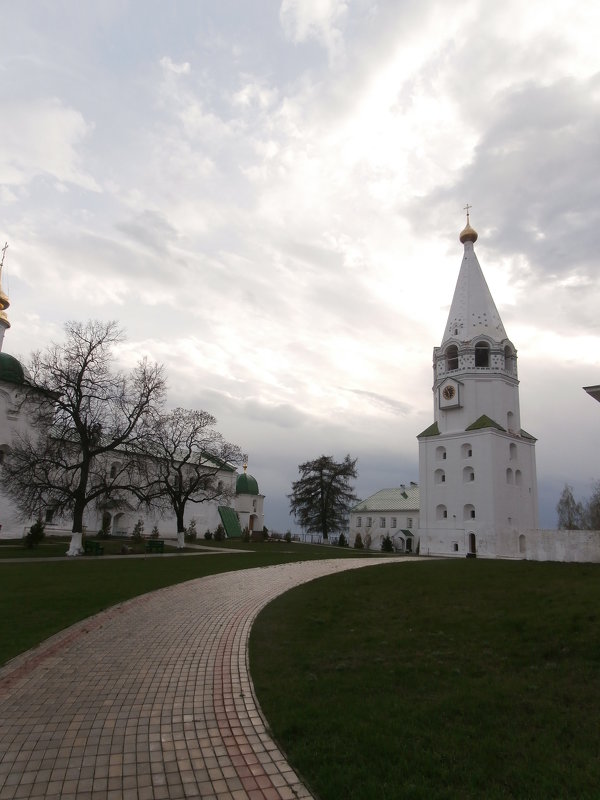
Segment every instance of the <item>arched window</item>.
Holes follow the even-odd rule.
[[[526,551],[526,538],[524,534],[520,534],[522,535],[519,535],[519,553],[525,553]]]
[[[513,412],[508,412],[507,415],[507,429],[510,433],[514,431],[514,416]]]
[[[453,543],[453,550],[454,552],[458,552],[458,543],[454,542],[456,543]]]
[[[513,482],[513,471],[511,468],[507,468],[506,473],[506,480],[507,484],[512,484]]]
[[[475,346],[475,367],[489,368],[490,352],[490,345],[486,342],[477,342]]]
[[[509,457],[511,461],[516,460],[517,456],[517,445],[513,443],[510,443],[509,448]]]
[[[463,470],[463,482],[471,482],[475,480],[475,476],[474,471],[472,467],[465,467]]]
[[[362,525],[362,517],[358,515],[356,523],[356,527],[361,527]]]
[[[467,443],[466,443],[462,445],[461,450],[462,458],[466,459],[467,458],[471,458],[473,453],[471,444]]]
[[[436,460],[440,461],[441,460],[446,460],[446,456],[447,456],[445,447],[440,446],[436,448]]]
[[[504,349],[504,366],[505,370],[512,374],[514,371],[515,357],[513,352],[507,344]]]
[[[445,473],[444,470],[440,469],[436,470],[434,476],[436,485],[437,484],[445,483],[446,479]]]
[[[465,504],[463,511],[463,519],[466,520],[475,519],[475,507],[471,504]]]
[[[436,507],[436,519],[439,520],[446,519],[447,517],[447,509],[445,505],[441,504]]]
[[[455,370],[458,369],[458,349],[456,345],[450,345],[446,351],[446,367],[447,371]]]
[[[521,470],[516,469],[515,474],[515,481],[516,485],[521,486],[522,484],[522,475]]]

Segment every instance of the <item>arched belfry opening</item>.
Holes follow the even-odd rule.
[[[458,369],[458,347],[455,345],[450,345],[446,350],[446,367],[447,371],[450,371]]]
[[[475,366],[482,368],[489,368],[490,364],[490,348],[489,343],[482,341],[476,343],[475,348]]]

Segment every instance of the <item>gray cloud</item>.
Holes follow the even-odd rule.
[[[508,297],[499,310],[519,350],[524,425],[540,437],[538,464],[546,514],[563,475],[582,487],[597,470],[597,408],[578,386],[598,382],[600,187],[599,74],[593,74],[596,44],[583,23],[585,8],[535,0],[525,9],[514,0],[500,5],[360,0],[330,18],[300,4],[289,4],[285,31],[275,4],[257,10],[229,0],[217,4],[179,3],[177,15],[161,4],[107,2],[56,10],[25,0],[6,9],[0,85],[6,128],[0,174],[2,234],[11,244],[2,278],[12,298],[6,350],[25,353],[59,334],[64,319],[118,318],[131,336],[124,360],[145,352],[168,365],[171,404],[205,408],[218,416],[220,430],[251,454],[251,467],[268,497],[267,522],[287,527],[286,497],[298,463],[323,453],[359,457],[359,495],[416,477],[417,433],[431,422],[431,348],[439,342],[462,252],[457,241],[465,202],[472,203],[481,265]]]

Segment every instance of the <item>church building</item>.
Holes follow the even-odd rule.
[[[466,557],[523,557],[525,541],[522,531],[538,528],[538,502],[534,438],[521,427],[517,351],[507,335],[473,248],[479,234],[471,227],[467,210],[467,224],[460,236],[464,254],[447,322],[440,345],[433,350],[433,386],[434,422],[419,435],[420,537],[420,554]]]
[[[256,479],[245,472],[238,475],[233,466],[224,463],[219,470],[218,477],[225,490],[220,498],[196,503],[189,502],[186,509],[186,527],[193,521],[200,537],[207,529],[213,532],[222,524],[228,538],[240,537],[246,527],[250,531],[262,531],[264,524],[264,495],[260,493]],[[6,312],[10,304],[8,297],[1,289],[2,258],[0,262],[0,467],[19,437],[27,437],[34,431],[26,397],[31,388],[31,376],[19,360],[2,351],[4,336],[10,325]],[[177,526],[174,514],[170,509],[162,514],[158,512],[153,513],[138,506],[133,495],[113,499],[108,498],[86,509],[84,520],[85,530],[93,535],[102,529],[108,534],[118,536],[131,536],[137,526],[141,526],[146,536],[155,528],[159,530],[162,538],[173,539],[177,538]],[[0,491],[0,535],[4,538],[18,538],[24,536],[34,520],[25,518],[11,500]],[[72,522],[68,517],[58,518],[52,507],[40,508],[40,517],[46,528],[46,535],[64,535],[70,532]],[[111,475],[118,471],[120,452],[116,450],[103,456],[110,462]],[[79,548],[72,545],[67,554],[77,555]]]

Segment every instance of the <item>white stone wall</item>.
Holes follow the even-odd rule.
[[[18,436],[33,433],[26,407],[20,405],[23,390],[20,386],[3,382],[0,388],[0,449],[4,450],[9,448]],[[23,519],[13,504],[7,497],[0,493],[0,534],[4,538],[22,537],[25,527],[27,531],[33,522]]]
[[[589,563],[600,563],[600,531],[579,531],[528,529],[505,529],[479,532],[476,536],[476,554],[478,558],[492,558],[545,561]],[[421,545],[419,554],[441,557],[466,557],[469,550],[469,529],[456,529],[441,530],[419,530]]]
[[[552,530],[530,529],[506,533],[499,537],[499,546],[502,550],[514,555],[508,556],[535,561],[555,561],[559,562],[600,563],[600,531],[578,530]]]
[[[432,553],[447,554],[456,553],[457,531],[464,530],[464,537],[474,532],[477,542],[477,550],[494,557],[497,549],[494,540],[497,531],[505,529],[535,528],[538,521],[538,505],[534,443],[493,429],[479,430],[424,438],[419,441],[419,483],[421,487],[420,525],[427,532],[425,541],[422,534],[422,547],[429,547]],[[468,552],[458,540],[459,552]]]

